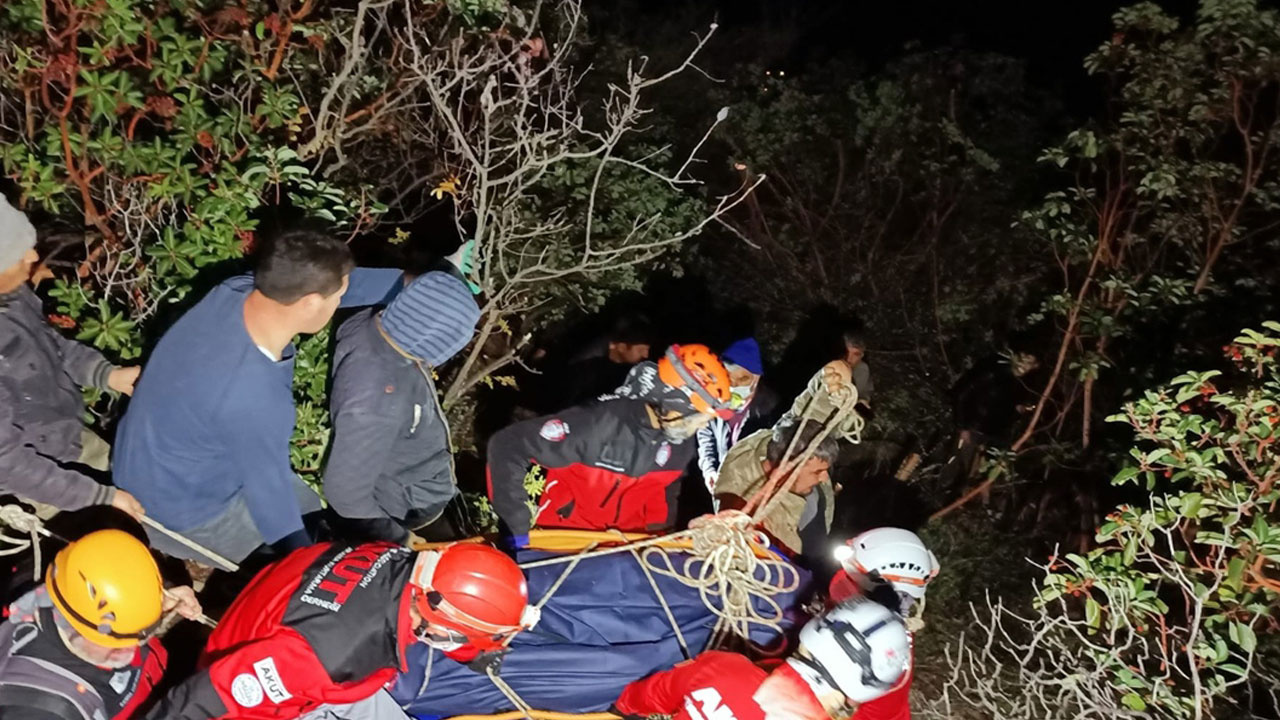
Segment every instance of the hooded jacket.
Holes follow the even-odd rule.
[[[69,511],[110,502],[114,490],[67,466],[80,456],[85,406],[80,387],[104,389],[113,366],[96,349],[66,338],[46,322],[39,297],[26,285],[13,292],[0,296],[0,492],[10,492]]]
[[[457,491],[447,421],[439,403],[431,367],[422,362],[398,353],[381,335],[377,310],[370,308],[351,317],[339,328],[333,364],[334,377],[330,403],[334,435],[324,474],[324,490],[331,507],[343,518],[372,521],[362,524],[373,538],[402,544],[408,537],[408,529],[397,523],[415,512],[425,523],[439,516]]]
[[[334,435],[324,473],[324,493],[334,511],[348,522],[348,530],[365,539],[405,543],[411,530],[437,519],[457,492],[448,422],[437,394],[433,366],[448,360],[469,341],[480,311],[463,278],[453,266],[445,262],[446,271],[432,271],[414,280],[386,309],[367,308],[343,322],[337,333],[330,404]]]

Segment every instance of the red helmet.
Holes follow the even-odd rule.
[[[429,637],[448,645],[471,645],[482,653],[502,648],[512,636],[536,623],[537,610],[529,606],[526,580],[521,570],[509,556],[490,546],[470,543],[458,543],[440,550],[421,552],[410,581],[414,588],[414,604],[429,628]]]
[[[732,417],[732,390],[728,372],[719,358],[707,346],[699,344],[671,345],[658,363],[659,379],[668,386],[682,392],[698,412],[718,415],[725,418]]]

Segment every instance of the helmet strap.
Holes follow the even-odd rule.
[[[418,588],[424,593],[428,592],[432,589],[435,571],[442,554],[440,551],[423,551],[418,553],[410,577],[410,583]]]

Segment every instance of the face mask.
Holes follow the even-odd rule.
[[[415,636],[418,641],[431,647],[446,652],[457,650],[467,643],[467,638],[459,632],[443,627],[433,627],[424,621],[415,631]]]

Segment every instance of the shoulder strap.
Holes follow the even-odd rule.
[[[25,686],[0,684],[0,720],[4,717],[4,708],[22,708],[26,710],[34,710],[48,714],[50,720],[74,720],[80,718],[91,720],[79,705],[62,696],[46,690]]]
[[[71,671],[44,660],[15,654],[20,649],[37,638],[41,631],[36,623],[21,623],[5,622],[0,625],[0,707],[25,707],[54,713],[56,717],[71,720],[105,720],[104,703],[94,688]]]

